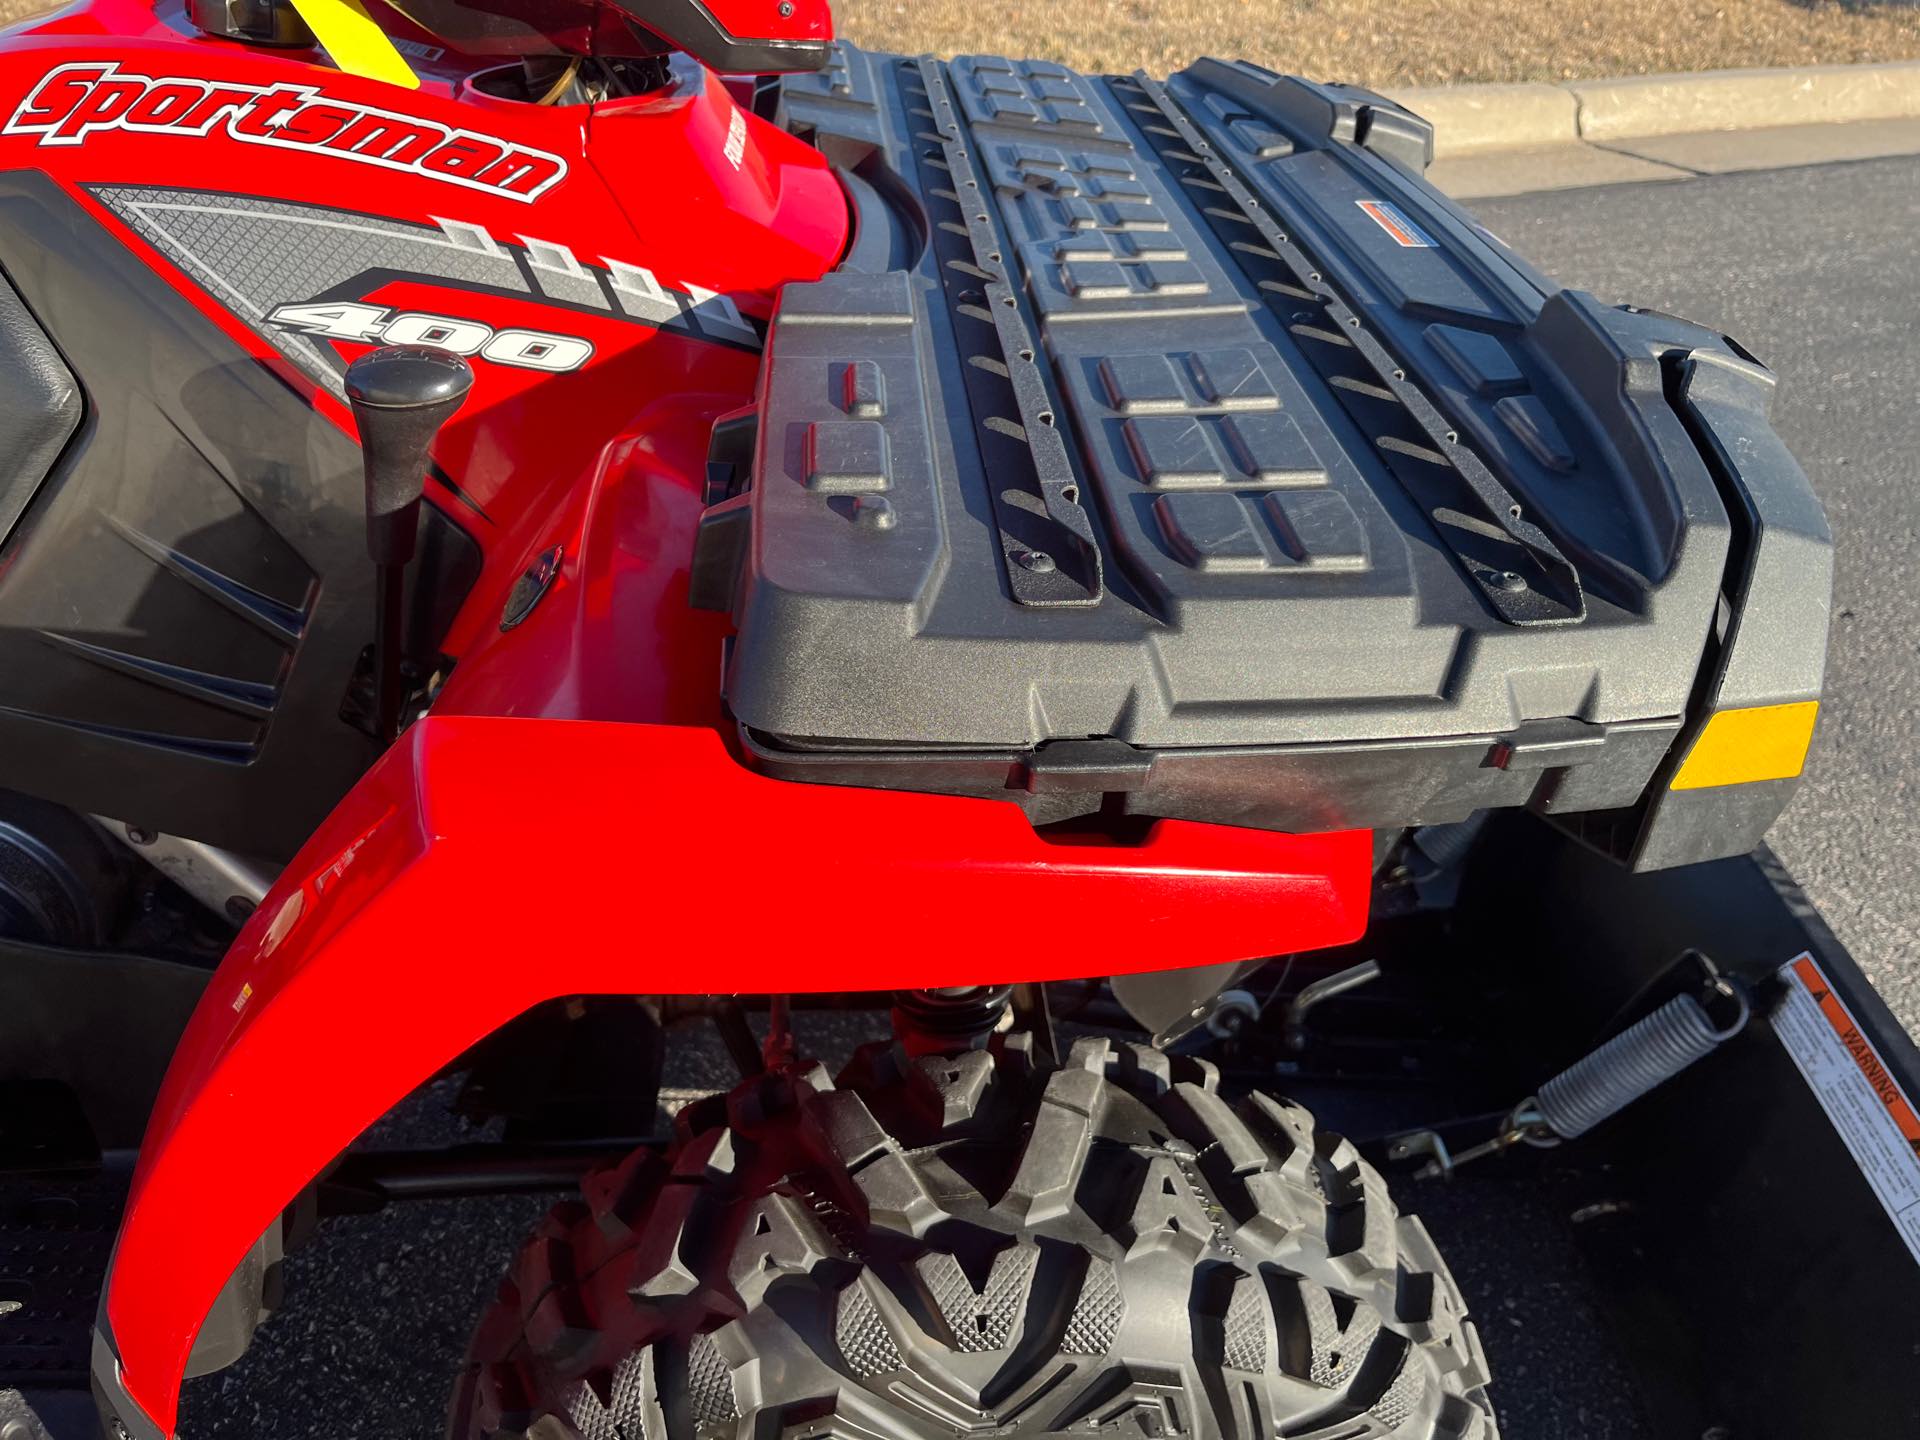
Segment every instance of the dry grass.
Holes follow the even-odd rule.
[[[1203,54],[1238,55],[1293,73],[1379,86],[1473,81],[1554,80],[1701,69],[1920,59],[1920,0],[1874,5],[1802,4],[1792,0],[1050,0],[835,0],[840,33],[872,48],[946,54],[985,52],[1052,58],[1091,70],[1168,72]]]
[[[1053,58],[1090,70],[1168,72],[1203,54],[1237,55],[1292,72],[1379,86],[1497,80],[1553,80],[1715,68],[1920,59],[1920,0],[1873,4],[1819,0],[1050,0],[835,0],[840,33],[871,48],[946,54],[985,52]],[[50,8],[45,0],[0,0],[0,24]]]

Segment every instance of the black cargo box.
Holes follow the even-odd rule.
[[[1791,779],[1707,791],[1667,789],[1670,772],[1713,710],[1818,698],[1831,571],[1827,531],[1804,477],[1766,423],[1772,376],[1733,343],[1693,324],[1556,289],[1421,179],[1432,136],[1424,122],[1370,93],[1207,60],[1163,83],[976,56],[947,64],[841,49],[828,72],[786,79],[764,97],[771,112],[844,168],[860,232],[845,266],[816,284],[789,287],[772,327],[752,455],[737,427],[719,436],[694,600],[736,614],[725,694],[751,760],[785,778],[1015,798],[1041,823],[1116,812],[1298,830],[1431,824],[1506,805],[1579,816],[1591,835],[1645,867],[1747,850],[1784,803]]]

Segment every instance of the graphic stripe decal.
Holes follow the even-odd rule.
[[[160,187],[99,187],[91,193],[128,226],[250,324],[315,383],[342,397],[342,362],[331,345],[266,323],[266,317],[283,304],[327,298],[358,298],[394,278],[414,278],[451,289],[514,296],[736,347],[758,350],[761,334],[728,297],[694,286],[670,288],[649,269],[612,259],[584,263],[566,246],[525,236],[504,244],[473,224],[444,218],[422,225],[327,207]]]

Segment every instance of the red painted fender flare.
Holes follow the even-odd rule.
[[[1163,821],[1139,847],[1055,843],[1036,834],[1017,807],[999,802],[788,784],[737,765],[713,729],[460,716],[419,721],[339,807],[282,876],[218,970],[177,1051],[145,1139],[102,1306],[111,1386],[163,1435],[174,1431],[180,1382],[195,1335],[225,1281],[278,1214],[373,1121],[466,1048],[537,1003],[569,994],[859,990],[1043,979],[1215,963],[1349,942],[1365,929],[1372,847],[1366,832],[1299,836]],[[1019,975],[1003,974],[1010,935],[1019,937]]]

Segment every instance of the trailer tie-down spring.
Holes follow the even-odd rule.
[[[1387,1146],[1390,1159],[1407,1159],[1423,1153],[1432,1157],[1416,1174],[1421,1178],[1450,1174],[1464,1164],[1522,1143],[1545,1147],[1578,1138],[1676,1076],[1744,1030],[1752,1010],[1744,988],[1716,974],[1711,989],[1734,1004],[1736,1012],[1726,1024],[1718,1027],[1699,998],[1690,992],[1678,995],[1541,1085],[1537,1092],[1512,1110],[1496,1136],[1454,1155],[1436,1131],[1421,1131],[1397,1137]]]

